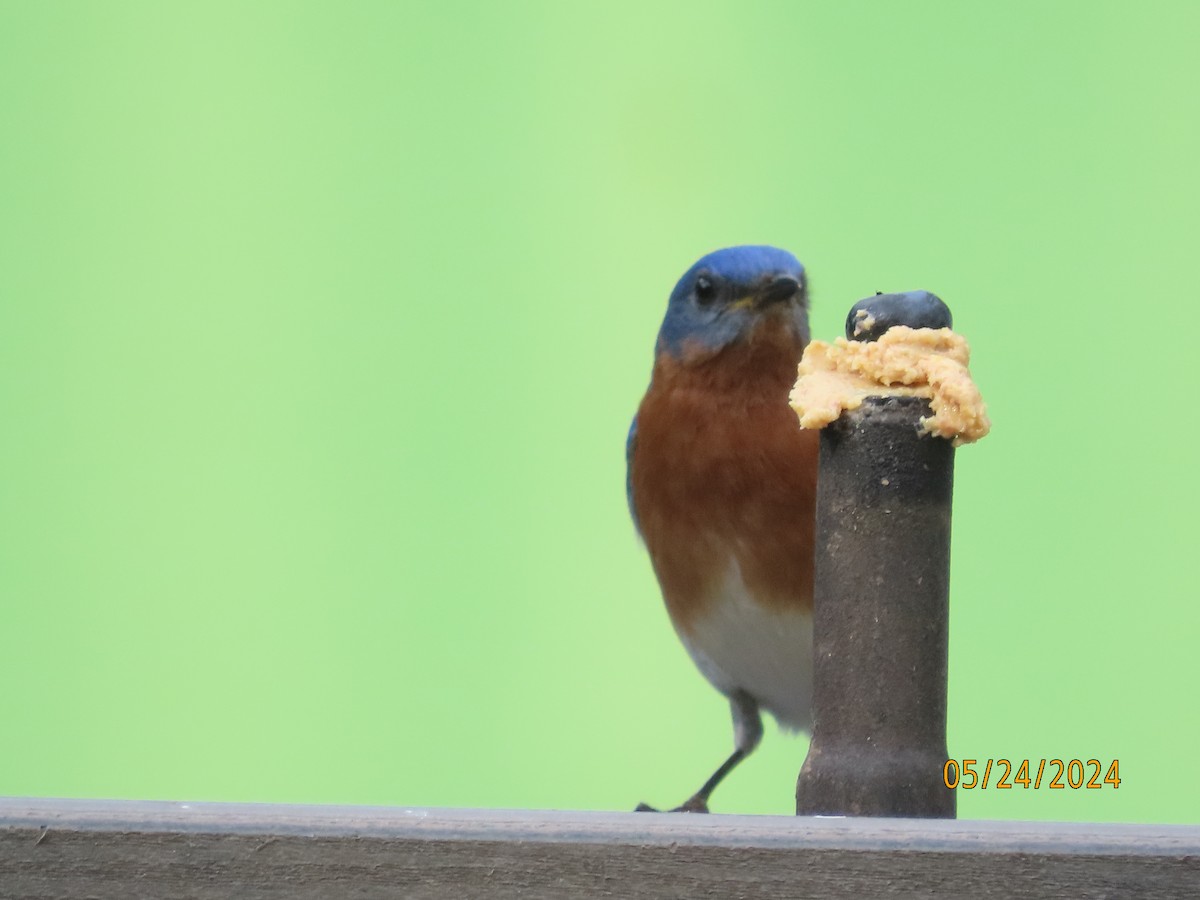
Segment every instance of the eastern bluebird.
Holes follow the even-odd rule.
[[[651,380],[627,439],[627,493],[634,524],[645,542],[672,624],[701,673],[731,702],[735,751],[678,811],[706,812],[708,798],[719,782],[758,745],[762,735],[760,708],[769,711],[786,729],[807,729],[811,726],[813,533],[818,457],[818,432],[802,430],[787,401],[809,333],[806,275],[803,266],[790,253],[768,246],[739,246],[716,251],[695,262],[674,287],[658,337]]]

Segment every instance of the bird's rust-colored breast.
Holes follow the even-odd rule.
[[[818,445],[817,432],[801,430],[787,400],[800,350],[792,343],[769,334],[724,350],[706,365],[688,365],[663,353],[656,362],[652,383],[638,412],[638,435],[631,462],[632,495],[639,523],[672,620],[684,631],[711,601],[735,561],[751,595],[768,607],[811,610],[814,518]]]

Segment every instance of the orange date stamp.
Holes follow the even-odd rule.
[[[1011,760],[1003,758],[978,760],[965,758],[960,760],[948,759],[943,768],[943,780],[948,789],[1012,789],[1016,787],[1027,789],[1086,789],[1097,790],[1109,787],[1116,789],[1120,787],[1119,760],[1113,759],[1107,766],[1098,759],[1069,759]]]

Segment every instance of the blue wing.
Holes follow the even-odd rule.
[[[626,444],[626,461],[627,465],[626,482],[627,501],[635,529],[640,533],[640,528],[633,500],[632,479],[632,461],[636,444],[637,428],[638,421],[636,414],[632,421],[628,434]]]

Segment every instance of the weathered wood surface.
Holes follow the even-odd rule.
[[[1200,897],[1200,827],[933,820],[857,819],[435,809],[27,799],[0,799],[0,897],[7,898],[342,898],[523,898],[982,897]]]

